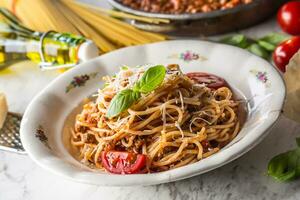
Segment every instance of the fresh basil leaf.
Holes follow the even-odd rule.
[[[265,59],[268,59],[270,55],[269,54],[266,50],[257,44],[253,43],[255,44],[251,44],[247,49],[249,49],[247,50],[254,54]]]
[[[273,33],[269,34],[259,39],[259,40],[263,40],[263,41],[267,42],[276,46],[282,42],[290,38],[289,37],[289,36],[284,34],[278,33]]]
[[[268,165],[268,174],[277,180],[282,181],[288,181],[293,180],[296,176],[296,165],[295,160],[297,159],[297,155],[293,152],[295,151],[288,151],[288,152],[280,154],[271,159],[271,160]]]
[[[297,178],[300,177],[300,138],[296,138],[296,141],[298,146],[299,147],[294,150],[289,151],[278,155],[271,159],[268,165],[268,174],[277,180],[282,181],[289,181]]]
[[[275,50],[276,46],[271,43],[267,42],[263,40],[258,40],[257,44],[258,42],[258,46],[259,45],[265,49],[265,50],[270,51],[271,51],[271,52]]]
[[[230,36],[223,39],[222,38],[220,42],[230,45],[236,46],[241,48],[245,48],[250,45],[249,44],[248,40],[245,35],[239,34],[235,34],[237,35]]]
[[[157,65],[148,69],[148,70],[144,72],[143,76],[137,81],[133,88],[134,91],[137,91],[143,93],[147,93],[152,91],[158,87],[163,81],[166,73],[166,69],[165,67],[161,65]]]
[[[126,89],[121,91],[117,94],[114,97],[111,101],[108,110],[106,114],[106,116],[110,118],[118,115],[122,112],[126,110],[131,106],[140,98],[142,92],[143,93],[147,93],[153,90],[161,84],[164,79],[166,71],[165,67],[161,65],[160,65],[149,68],[137,82],[134,87],[133,90],[129,89]]]
[[[107,112],[106,115],[106,116],[110,118],[114,117],[118,115],[122,112],[126,110],[133,105],[135,101],[137,101],[140,97],[140,93],[136,91],[134,91],[130,89],[126,89],[124,90],[123,90],[118,93],[114,97],[111,101]]]

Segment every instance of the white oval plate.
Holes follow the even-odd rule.
[[[241,49],[230,46],[201,41],[187,40],[169,41],[141,46],[130,47],[115,51],[79,65],[60,76],[51,83],[32,100],[24,115],[21,126],[21,139],[24,146],[29,155],[36,163],[52,172],[77,181],[93,184],[111,186],[150,185],[174,181],[201,174],[221,166],[241,156],[260,142],[266,135],[268,130],[275,122],[280,114],[285,96],[285,86],[280,74],[273,67],[270,63]],[[102,86],[101,77],[105,75],[111,75],[117,72],[122,65],[135,66],[145,64],[171,64],[178,63],[184,72],[204,71],[218,75],[226,79],[230,85],[242,94],[249,102],[248,106],[249,110],[247,119],[242,129],[236,138],[219,152],[196,163],[164,172],[149,174],[127,175],[117,175],[91,170],[73,158],[66,149],[62,141],[62,131],[65,120],[72,110],[85,98],[93,93]]]

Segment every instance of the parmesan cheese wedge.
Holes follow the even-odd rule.
[[[286,68],[286,72],[284,75],[284,77],[286,84],[287,91],[285,104],[284,106],[284,110],[283,114],[287,117],[299,123],[300,123],[300,51],[294,55],[291,59],[289,63]]]
[[[0,128],[1,130],[3,126],[8,112],[8,108],[5,95],[2,93],[0,93]]]

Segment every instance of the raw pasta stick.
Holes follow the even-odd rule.
[[[103,20],[100,19],[91,14],[81,10],[74,8],[74,11],[80,13],[82,18],[83,19],[97,30],[106,37],[115,42],[126,46],[130,46],[139,43],[135,40],[129,39],[126,35],[118,34],[120,33],[111,30],[110,27],[105,26],[101,25],[101,24]]]
[[[117,48],[116,47],[108,41],[106,40],[98,33],[88,25],[79,17],[71,10],[67,7],[61,3],[58,2],[58,7],[69,21],[87,38],[93,40],[100,49],[105,52],[108,52],[113,50]]]
[[[104,34],[109,38],[114,39],[114,37],[118,38],[123,37],[130,42],[125,43],[131,45],[135,44],[139,44],[145,42],[141,36],[135,34],[131,34],[131,32],[125,29],[123,29],[118,26],[116,26],[108,21],[106,21],[104,16],[100,17],[98,17],[92,12],[90,12],[86,10],[81,9],[75,6],[69,6],[71,7],[78,12],[82,14],[81,16],[85,19],[85,21],[91,24],[96,28],[97,28]],[[103,26],[99,26],[99,24],[103,24]]]

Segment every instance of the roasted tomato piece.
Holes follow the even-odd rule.
[[[146,163],[146,156],[142,154],[137,154],[128,152],[118,151],[103,151],[101,155],[102,164],[104,168],[108,171],[112,173],[119,174],[133,174],[138,173],[145,167]]]
[[[185,74],[191,79],[198,83],[202,84],[202,83],[206,85],[206,86],[210,88],[217,89],[219,88],[227,85],[225,80],[220,77],[217,76],[212,74],[201,72],[193,72]]]

